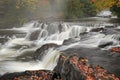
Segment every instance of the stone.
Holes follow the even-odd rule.
[[[120,78],[118,78],[113,74],[109,73],[107,70],[102,67],[101,68],[98,64],[97,66],[91,65],[87,59],[82,57],[78,57],[78,56],[74,54],[69,56],[62,55],[60,56],[58,64],[55,68],[54,71],[58,73],[61,73],[61,79],[64,80],[110,80],[108,79],[115,80],[120,80]]]
[[[40,29],[38,30],[37,30],[33,32],[30,33],[29,40],[37,40],[38,37],[41,31]]]
[[[100,65],[95,66],[90,64],[88,59],[83,57],[78,56],[75,54],[68,55],[62,54],[61,54],[59,58],[58,64],[56,66],[53,71],[47,70],[41,70],[27,71],[23,72],[15,73],[6,74],[0,77],[0,80],[120,80],[120,78],[116,77],[115,75],[110,73],[105,69],[104,68],[99,66]]]
[[[99,32],[104,30],[104,28],[93,28],[93,29],[89,31],[91,32]]]
[[[33,57],[34,60],[41,60],[41,59],[48,49],[53,48],[59,47],[58,46],[58,45],[53,43],[50,43],[46,44],[37,49],[34,54]]]
[[[107,46],[109,46],[113,44],[113,42],[112,41],[108,42],[103,42],[105,41],[101,42],[98,46],[98,47],[103,48]]]
[[[27,71],[19,73],[14,73],[6,74],[0,77],[0,80],[51,80],[53,73],[52,71],[46,70],[35,70],[37,71],[33,70],[35,71]]]

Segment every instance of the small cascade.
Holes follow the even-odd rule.
[[[58,59],[60,55],[60,52],[56,50],[55,51],[52,47],[52,49],[49,49],[47,53],[46,52],[45,56],[43,56],[42,62],[44,66],[44,68],[49,70],[53,70],[57,63]]]
[[[60,31],[58,29],[58,24],[56,23],[52,23],[48,25],[47,29],[49,36],[53,34],[55,34]]]
[[[71,38],[79,37],[80,33],[82,33],[86,32],[86,27],[84,27],[77,25],[72,25],[74,26],[67,24],[63,23],[65,24],[60,24],[56,23],[56,24],[51,23],[51,24],[47,26],[47,28],[41,30],[41,31],[38,38],[38,42],[39,44],[41,39],[42,39],[46,42],[52,41],[56,41],[54,42],[58,41],[62,43],[63,43],[64,40]]]
[[[77,26],[73,26],[70,31],[70,38],[79,37],[80,33],[83,33],[87,31],[85,27],[79,26],[75,25]]]
[[[120,40],[120,35],[118,34],[114,34],[110,35],[107,35],[102,39],[106,41],[111,41],[115,44],[119,44]]]
[[[41,29],[40,35],[39,33],[38,40],[39,40],[43,38],[46,38],[48,36],[48,32],[44,29],[42,31]]]
[[[23,27],[19,28],[12,28],[12,29],[17,31],[26,32],[23,34],[27,35],[24,37],[16,37],[18,36],[9,37],[9,39],[5,44],[0,47],[0,74],[3,74],[9,72],[16,72],[28,70],[32,70],[47,69],[51,70],[54,68],[57,63],[58,58],[60,54],[60,51],[71,48],[72,47],[77,46],[88,48],[95,48],[99,46],[101,44],[105,44],[111,41],[113,42],[112,47],[113,45],[115,46],[119,44],[120,42],[120,36],[117,34],[105,34],[98,30],[98,32],[92,32],[91,29],[96,28],[94,29],[100,28],[104,28],[104,25],[98,24],[98,23],[95,25],[85,26],[87,25],[86,23],[83,27],[81,24],[71,23],[68,22],[68,23],[55,22],[51,23],[43,23],[38,21],[34,21],[24,25]],[[48,49],[44,48],[47,50],[44,53],[43,57],[42,55],[42,60],[37,60],[31,59],[31,58],[27,60],[25,58],[32,57],[32,56],[37,49],[46,44],[48,44],[51,43],[58,45],[60,45],[63,47],[56,47]],[[62,43],[66,40],[68,41],[68,44],[66,45]],[[23,61],[21,60],[26,60],[26,61],[27,62]]]
[[[1,64],[0,69],[0,74],[4,74],[8,72],[11,72],[9,73],[14,72],[19,72],[29,70],[38,70],[43,69],[54,70],[52,69],[56,66],[60,53],[59,51],[52,49],[54,48],[49,48],[51,49],[48,49],[42,58],[42,60],[36,61],[22,62],[24,61],[6,61],[0,62],[0,66]]]

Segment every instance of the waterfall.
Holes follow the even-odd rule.
[[[104,29],[103,25],[101,26],[97,26],[98,24],[94,26],[81,26],[81,24],[71,23],[64,22],[64,23],[55,22],[51,23],[41,23],[37,21],[34,21],[23,25],[23,27],[19,28],[13,28],[9,30],[13,30],[17,32],[25,32],[23,33],[27,36],[17,37],[18,36],[9,37],[9,39],[5,44],[1,45],[0,50],[0,74],[3,74],[9,72],[18,72],[28,70],[32,70],[47,69],[52,70],[55,66],[57,63],[58,58],[60,54],[60,51],[76,46],[91,48],[98,47],[99,43],[100,45],[102,41],[106,41],[106,43],[110,41],[113,41],[114,45],[119,45],[120,41],[120,36],[116,34],[106,34],[99,32],[90,32],[91,29],[96,28],[103,27]],[[41,60],[34,60],[33,61],[32,56],[36,50],[45,44],[50,44],[48,43],[53,43],[59,45],[61,45],[61,47],[57,48],[51,48],[46,50],[44,55],[43,55]],[[67,45],[63,45],[64,40],[68,40],[69,44]],[[71,40],[71,41],[69,40],[70,38]],[[82,33],[84,34],[81,34]]]
[[[42,62],[44,66],[45,69],[53,70],[57,63],[60,53],[59,51],[55,50],[52,48],[53,49],[49,49],[48,52],[49,53],[45,53],[47,54],[43,57]]]
[[[41,31],[38,37],[38,43],[40,43],[40,40],[43,39],[44,39],[43,43],[44,41],[47,42],[52,41],[56,42],[56,41],[61,43],[62,44],[64,40],[71,38],[78,37],[79,37],[80,33],[82,33],[86,32],[86,27],[81,26],[77,25],[62,24],[61,25],[57,24],[53,24],[55,25],[51,24],[47,26],[46,27],[46,28],[41,30]]]
[[[38,70],[43,69],[54,70],[52,69],[56,66],[60,53],[59,51],[53,49],[53,48],[48,50],[47,50],[43,57],[41,61],[28,61],[30,62],[17,61],[13,60],[9,61],[1,61],[0,64],[1,65],[0,68],[0,74],[4,74],[8,72],[11,72],[9,73],[14,72],[19,72],[27,70]]]

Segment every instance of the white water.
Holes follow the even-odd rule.
[[[114,45],[119,45],[119,41],[116,39],[120,37],[117,35],[107,35],[100,33],[91,33],[86,35],[85,39],[82,39],[82,37],[78,35],[81,33],[88,32],[93,28],[97,28],[98,26],[94,25],[96,26],[91,27],[76,25],[71,25],[68,23],[62,23],[61,29],[61,33],[59,30],[58,23],[51,23],[50,25],[44,24],[43,26],[43,23],[32,22],[24,25],[23,27],[19,28],[13,28],[10,30],[14,30],[18,31],[18,30],[22,32],[26,32],[26,37],[18,38],[17,37],[11,38],[5,44],[1,46],[0,51],[0,74],[3,74],[9,72],[19,72],[27,70],[32,70],[47,69],[52,70],[55,66],[57,63],[58,58],[60,54],[60,51],[63,50],[76,46],[92,48],[97,47],[104,41],[109,42],[109,41],[113,41],[114,43]],[[59,44],[57,45],[62,45],[64,40],[69,39],[69,38],[73,38],[78,41],[74,43],[57,48],[59,49],[54,49],[52,48],[47,50],[47,51],[44,56],[43,56],[41,61],[36,61],[32,60],[24,61],[17,60],[16,57],[17,57],[24,54],[28,52],[33,52],[38,48],[45,44],[52,43]],[[33,35],[33,31],[34,32],[38,30],[39,31],[38,35]],[[31,35],[33,39],[34,36],[37,36],[37,39],[33,40],[30,39]],[[104,27],[103,25],[99,26],[100,27]],[[27,57],[25,56],[24,56],[23,59]],[[107,49],[109,48],[108,46]],[[37,24],[34,24],[35,23]]]
[[[57,60],[60,54],[60,52],[52,49],[50,49],[46,54],[46,55],[42,57],[44,58],[40,61],[31,61],[27,62],[17,61],[9,60],[11,61],[0,61],[0,66],[1,64],[0,69],[0,74],[4,74],[8,72],[11,72],[9,73],[14,72],[21,72],[27,70],[38,70],[42,69],[53,70],[54,66],[56,66]]]

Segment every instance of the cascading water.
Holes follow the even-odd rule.
[[[25,26],[19,29],[17,28],[12,28],[15,30],[19,31],[24,30],[26,32],[26,36],[24,37],[19,38],[15,37],[10,39],[10,40],[3,45],[2,46],[0,50],[0,60],[1,58],[0,65],[0,74],[3,74],[9,72],[16,72],[28,70],[48,69],[53,69],[55,66],[57,62],[58,56],[59,58],[60,52],[58,50],[54,49],[48,49],[43,58],[41,61],[37,61],[31,60],[31,59],[26,62],[24,62],[21,60],[27,57],[25,56],[31,57],[27,55],[29,54],[31,50],[33,52],[32,55],[36,49],[45,44],[50,43],[54,43],[59,45],[63,45],[62,44],[65,39],[67,39],[78,36],[82,32],[84,32],[84,28],[83,28],[80,26],[71,26],[67,24],[63,23],[60,27],[58,24],[59,23],[52,23],[48,25],[47,24],[39,23],[39,24],[35,22],[35,24],[31,23],[27,24],[25,24]],[[37,38],[32,40],[31,41],[30,37],[33,38],[35,36],[37,36]],[[40,31],[35,34],[36,35],[32,34],[36,31]],[[24,56],[20,58],[21,55],[25,55]],[[19,57],[19,60],[16,59]]]
[[[102,41],[107,41],[105,42],[112,41],[114,42],[114,45],[119,45],[119,42],[120,36],[115,34],[116,35],[106,35],[100,32],[90,32],[92,28],[97,28],[101,27],[100,25],[96,27],[95,27],[96,25],[92,27],[90,26],[83,26],[74,24],[66,23],[62,23],[60,24],[57,22],[46,24],[48,23],[41,23],[34,21],[33,22],[26,24],[23,27],[19,28],[14,28],[9,30],[15,30],[19,32],[24,32],[24,33],[26,36],[10,38],[5,44],[1,46],[0,51],[0,74],[3,74],[9,72],[18,72],[28,70],[48,69],[51,70],[54,68],[57,63],[57,60],[60,54],[60,51],[67,49],[74,46],[78,46],[91,48],[98,47],[99,43],[100,45]],[[32,56],[36,50],[37,49],[45,44],[53,43],[58,45],[62,45],[65,40],[70,39],[70,38],[75,39],[76,42],[68,44],[69,45],[64,45],[58,48],[51,48],[46,51],[41,60],[34,60],[33,61]],[[81,33],[87,33],[82,37]],[[103,28],[103,25],[102,26]]]

